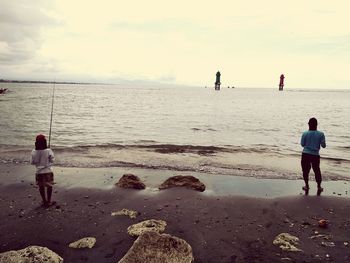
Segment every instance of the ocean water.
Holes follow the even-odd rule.
[[[70,85],[56,84],[51,142],[51,147],[56,155],[56,165],[62,166],[85,167],[141,167],[149,169],[172,170],[177,173],[197,171],[214,174],[249,176],[268,178],[277,178],[300,179],[300,138],[303,131],[308,129],[307,121],[311,117],[316,117],[319,122],[319,129],[325,132],[328,147],[321,150],[321,169],[326,180],[350,180],[350,90],[286,90],[282,92],[275,89],[224,88],[217,92],[213,88],[167,87],[108,85]],[[37,133],[44,133],[48,136],[51,110],[52,84],[1,84],[0,87],[7,88],[11,91],[0,96],[0,162],[27,163]]]

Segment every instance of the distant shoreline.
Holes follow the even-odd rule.
[[[0,83],[22,83],[39,84],[68,84],[85,85],[91,85],[95,84],[104,85],[108,85],[110,84],[102,83],[93,83],[79,82],[61,81],[47,81],[29,80],[14,80],[0,79]]]

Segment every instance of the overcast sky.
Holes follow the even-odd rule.
[[[291,1],[271,0],[257,1],[239,0],[194,1],[186,0],[167,1],[163,0],[155,1],[83,0],[0,0],[0,78],[116,82],[124,80],[139,80],[200,86],[214,86],[216,70],[221,70],[223,86],[254,87],[276,87],[281,73],[285,74],[286,87],[297,88],[350,88],[350,0],[295,0]]]

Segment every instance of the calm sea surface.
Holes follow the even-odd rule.
[[[321,150],[323,176],[327,179],[341,179],[350,180],[350,91],[342,90],[286,90],[281,92],[276,89],[262,89],[224,88],[219,92],[211,88],[159,87],[104,85],[56,85],[53,119],[51,146],[56,155],[56,164],[63,166],[92,167],[139,167],[180,171],[200,171],[216,174],[239,175],[274,178],[300,178],[300,137],[302,132],[308,129],[307,122],[310,117],[316,117],[319,122],[319,130],[326,132],[327,148]],[[0,161],[26,163],[37,133],[49,134],[51,100],[53,85],[39,84],[1,84],[0,87],[10,88],[10,92],[0,96]]]

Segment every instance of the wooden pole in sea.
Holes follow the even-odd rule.
[[[218,71],[216,74],[215,89],[216,90],[220,90],[221,80],[220,82],[221,73]]]
[[[279,86],[279,90],[282,91],[283,91],[284,85],[284,77],[285,79],[284,74],[281,74],[280,79]]]

